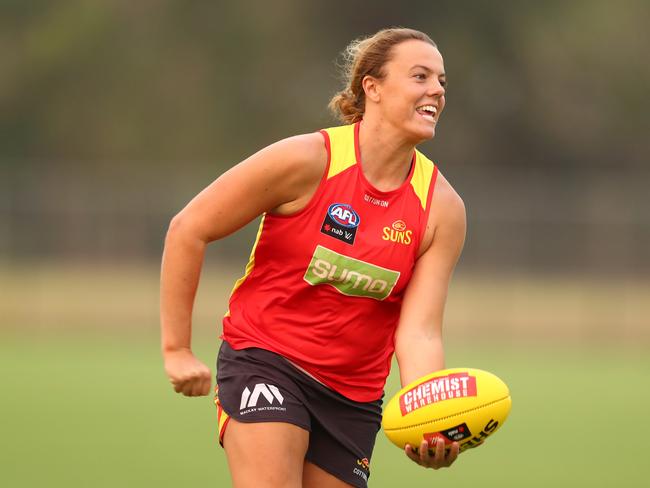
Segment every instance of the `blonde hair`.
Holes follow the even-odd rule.
[[[350,43],[343,52],[343,60],[342,69],[346,87],[333,96],[328,105],[329,109],[343,122],[348,124],[360,121],[363,117],[365,110],[365,93],[362,86],[362,82],[365,76],[371,76],[377,79],[383,79],[385,75],[384,66],[391,58],[393,47],[407,40],[419,40],[437,47],[433,40],[426,34],[417,30],[405,28],[387,28],[379,31],[372,36],[356,39]]]

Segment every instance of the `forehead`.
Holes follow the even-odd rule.
[[[392,47],[391,60],[387,63],[387,67],[407,70],[419,65],[429,68],[432,71],[438,73],[444,73],[444,64],[442,56],[437,48],[426,42],[418,40],[409,40]]]

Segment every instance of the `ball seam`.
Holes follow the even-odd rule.
[[[493,401],[487,404],[472,408],[467,410],[443,417],[436,419],[430,420],[416,424],[413,424],[405,427],[385,428],[384,427],[384,431],[396,431],[416,428],[425,425],[446,420],[455,417],[459,416],[488,407],[510,398],[510,395]]]

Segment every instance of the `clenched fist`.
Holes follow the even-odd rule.
[[[186,396],[204,396],[210,394],[211,380],[211,372],[209,368],[195,357],[190,349],[179,349],[181,350],[167,351],[163,352],[165,371],[176,392],[181,393]]]

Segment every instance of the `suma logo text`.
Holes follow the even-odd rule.
[[[314,252],[313,256],[304,276],[305,281],[313,285],[320,285],[324,284],[332,286],[344,295],[373,298],[378,300],[382,300],[389,296],[398,280],[401,273],[384,268],[337,253],[319,245]]]

